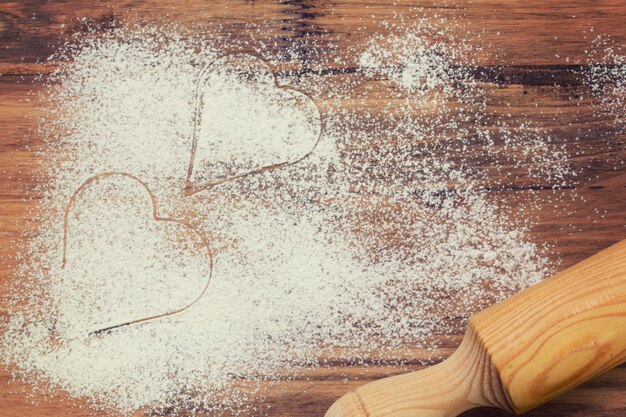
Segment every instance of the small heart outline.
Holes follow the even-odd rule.
[[[218,185],[234,181],[263,172],[270,171],[298,164],[310,156],[320,143],[325,123],[324,119],[318,106],[312,98],[307,94],[298,89],[288,86],[280,85],[276,79],[274,74],[276,69],[258,54],[251,52],[239,52],[222,55],[203,67],[199,74],[195,89],[194,100],[195,104],[193,122],[191,156],[187,172],[186,183],[184,189],[184,196],[191,196]],[[294,92],[306,97],[312,104],[315,109],[319,123],[319,129],[315,143],[307,153],[295,160],[282,162],[258,168],[232,176],[206,183],[204,185],[197,187],[192,180],[195,163],[198,140],[198,134],[201,124],[204,94],[201,90],[205,84],[213,65],[221,59],[237,56],[245,56],[253,58],[257,60],[266,67],[273,77],[273,83],[276,88],[283,91],[289,91]]]
[[[107,172],[90,177],[86,180],[74,191],[67,204],[64,211],[63,242],[62,259],[61,268],[64,269],[67,261],[67,253],[69,226],[69,217],[76,200],[81,192],[95,182],[104,178],[109,178],[117,176],[129,178],[142,186],[149,196],[152,208],[152,217],[155,222],[168,222],[178,224],[183,226],[197,235],[206,249],[209,262],[209,273],[205,284],[199,295],[189,303],[180,308],[163,313],[121,323],[116,324],[89,332],[89,336],[94,336],[109,332],[115,329],[123,327],[147,322],[171,316],[182,313],[191,307],[204,297],[208,290],[213,276],[214,262],[213,254],[206,234],[186,221],[165,216],[158,215],[158,204],[156,198],[146,183],[135,176],[130,174],[119,172]]]

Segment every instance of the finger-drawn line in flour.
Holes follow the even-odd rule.
[[[214,263],[213,255],[208,238],[201,230],[182,220],[158,215],[158,205],[155,197],[146,183],[131,174],[115,172],[107,172],[90,178],[80,185],[70,198],[64,212],[63,241],[62,263],[61,267],[65,268],[67,261],[68,233],[69,229],[69,217],[76,200],[82,191],[97,181],[106,178],[110,178],[118,176],[129,178],[142,186],[149,196],[152,208],[152,217],[155,222],[165,222],[177,224],[186,228],[197,236],[201,241],[209,261],[209,272],[205,283],[201,291],[196,298],[184,306],[167,312],[124,322],[119,323],[89,332],[89,336],[93,336],[108,332],[123,327],[148,322],[182,313],[191,307],[204,297],[208,290],[213,275]]]
[[[258,54],[247,52],[227,54],[205,65],[199,75],[196,83],[194,103],[195,103],[193,123],[191,155],[186,178],[185,195],[189,196],[221,184],[264,172],[295,165],[303,161],[311,155],[320,142],[323,130],[323,120],[318,105],[307,94],[295,88],[279,84],[274,74],[275,69]],[[292,93],[306,99],[316,114],[316,131],[315,138],[309,150],[294,160],[283,161],[248,170],[238,174],[210,180],[198,185],[194,178],[196,172],[199,132],[202,126],[202,117],[205,106],[203,89],[207,84],[216,63],[222,60],[236,57],[241,57],[251,60],[256,64],[262,65],[271,76],[273,80],[272,86],[280,91]],[[245,117],[245,112],[241,117]]]

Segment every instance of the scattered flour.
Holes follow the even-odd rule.
[[[609,37],[599,35],[594,42],[594,48],[588,52],[590,61],[589,70],[586,80],[594,97],[598,99],[599,112],[613,119],[615,127],[618,133],[622,134],[626,132],[626,119],[624,109],[626,105],[626,49]]]
[[[243,76],[233,64],[232,46],[150,28],[123,28],[77,41],[51,59],[66,61],[46,81],[48,96],[40,131],[48,146],[43,156],[52,161],[39,234],[32,240],[16,287],[10,319],[0,338],[4,362],[15,364],[19,375],[90,401],[93,406],[129,414],[139,409],[178,411],[227,409],[257,414],[245,405],[262,395],[261,382],[294,377],[306,366],[324,366],[329,355],[350,363],[385,359],[376,352],[405,347],[435,348],[431,336],[457,329],[471,313],[542,279],[552,271],[538,246],[528,239],[528,225],[510,220],[511,209],[489,192],[490,168],[514,167],[502,177],[511,182],[520,177],[552,183],[564,182],[570,173],[566,152],[536,127],[512,124],[503,116],[498,134],[483,127],[490,114],[486,94],[468,71],[471,49],[424,25],[416,30],[374,39],[356,48],[364,89],[327,85],[319,92],[322,76],[293,73],[276,78],[258,58],[244,58],[260,72]],[[185,311],[93,336],[90,331],[179,309],[198,297],[208,281],[208,291]],[[201,118],[194,130],[194,116],[198,111],[195,91],[202,68],[209,68]],[[373,82],[394,83],[374,108],[367,100]],[[184,193],[189,180],[199,187],[192,196]],[[271,170],[263,168],[304,158],[300,162]],[[474,158],[493,161],[492,167],[479,166]],[[481,144],[485,152],[477,156],[468,152]]]

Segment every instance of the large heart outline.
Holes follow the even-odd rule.
[[[194,109],[191,152],[187,173],[184,193],[188,196],[195,194],[218,185],[264,172],[278,169],[298,164],[310,156],[314,151],[320,142],[323,131],[323,120],[318,105],[307,94],[295,88],[279,84],[274,74],[276,70],[258,54],[247,52],[233,53],[222,56],[204,66],[199,75],[196,83],[194,99]],[[276,89],[293,93],[301,96],[307,99],[311,104],[316,113],[317,119],[317,130],[316,139],[311,148],[304,154],[294,160],[280,162],[269,165],[263,166],[231,176],[206,182],[198,186],[193,180],[197,154],[199,136],[199,132],[202,125],[202,115],[204,108],[204,93],[202,89],[206,84],[210,75],[214,65],[221,59],[231,58],[229,57],[243,57],[256,60],[256,63],[263,65],[273,78],[273,85]]]
[[[108,172],[91,177],[81,184],[74,192],[70,198],[64,212],[63,237],[63,243],[61,269],[65,269],[67,262],[67,258],[70,215],[78,197],[81,193],[96,182],[100,180],[117,176],[127,178],[139,184],[145,191],[149,197],[152,210],[151,217],[156,222],[173,223],[181,226],[193,233],[199,238],[203,246],[206,250],[206,254],[208,261],[208,275],[200,293],[188,303],[179,308],[162,313],[114,324],[94,330],[89,333],[90,336],[105,333],[118,328],[147,322],[175,315],[182,313],[191,307],[204,297],[207,292],[211,282],[214,266],[214,260],[213,255],[208,238],[204,232],[183,220],[165,216],[158,215],[158,204],[154,195],[146,183],[131,174],[116,172]]]

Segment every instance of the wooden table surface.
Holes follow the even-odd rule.
[[[593,31],[612,36],[615,42],[626,46],[626,1],[475,0],[439,2],[411,2],[424,7],[418,14],[425,17],[439,15],[456,21],[467,39],[480,38],[484,48],[479,58],[486,90],[496,98],[489,105],[524,117],[549,131],[558,143],[571,144],[579,137],[572,163],[577,172],[567,179],[572,186],[550,189],[554,184],[537,182],[531,178],[519,177],[513,182],[492,178],[498,185],[492,192],[512,206],[532,196],[537,202],[530,237],[537,242],[550,244],[547,256],[560,263],[562,269],[626,237],[626,136],[617,131],[610,115],[597,116],[592,101],[573,104],[575,98],[589,95],[588,87],[570,70],[583,68],[588,59],[584,51],[592,47]],[[48,73],[56,63],[44,61],[71,34],[85,30],[87,24],[105,31],[114,21],[166,18],[200,34],[220,24],[234,35],[247,36],[240,23],[266,21],[269,29],[279,40],[276,48],[294,44],[307,33],[313,38],[331,35],[340,46],[364,41],[384,21],[394,21],[397,12],[414,15],[407,2],[386,0],[371,1],[226,1],[174,0],[152,1],[97,1],[68,0],[55,2],[26,0],[0,3],[0,288],[7,292],[17,264],[10,256],[23,241],[22,235],[33,229],[39,204],[35,187],[45,182],[45,173],[34,152],[43,144],[33,130],[39,113],[37,97],[28,93],[43,88],[39,75]],[[367,381],[386,375],[386,370],[373,365],[364,373],[363,368],[311,371],[309,379],[285,382],[272,389],[265,404],[271,406],[269,415],[321,416],[329,405],[343,393]],[[622,416],[626,414],[626,367],[621,367],[528,414],[534,416]],[[63,392],[51,399],[32,393],[29,385],[11,380],[10,369],[0,369],[0,415],[8,417],[39,416],[99,416],[90,409],[66,402]],[[444,345],[437,353],[436,360],[447,357],[458,343],[463,330],[459,327],[452,335],[443,335]],[[484,409],[467,412],[465,416],[505,416],[505,412]],[[361,379],[344,384],[340,374],[359,375]],[[0,303],[0,322],[6,317],[6,308]],[[36,197],[23,201],[25,194]],[[410,366],[417,370],[425,365]]]

